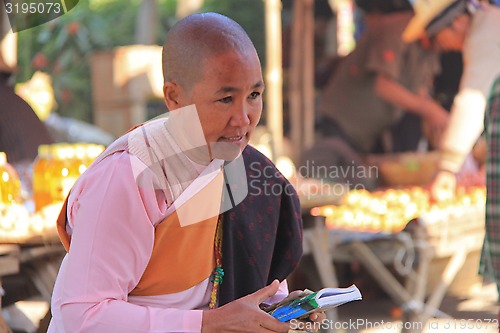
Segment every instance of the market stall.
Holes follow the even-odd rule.
[[[1,283],[1,278],[6,275],[15,274],[19,272],[19,254],[20,250],[18,245],[0,245],[0,288],[2,296],[4,292]],[[0,332],[9,332],[9,329],[2,316],[0,312]],[[0,299],[0,309],[1,307],[1,297]]]
[[[8,156],[0,152],[0,279],[8,275],[22,274],[23,278],[31,282],[39,295],[45,302],[50,302],[53,288],[61,260],[65,251],[58,237],[55,223],[61,209],[63,200],[76,180],[103,150],[103,146],[92,144],[69,144],[61,143],[52,145],[43,145],[39,147],[38,157],[31,167],[22,166],[20,175],[16,170],[7,160]],[[5,293],[17,292],[6,288]]]
[[[431,202],[428,190],[418,186],[398,186],[395,182],[392,186],[369,192],[365,190],[352,190],[341,198],[338,204],[318,206],[310,210],[310,214],[316,218],[315,227],[305,230],[305,250],[313,255],[322,283],[327,286],[336,285],[335,273],[328,263],[335,262],[359,262],[379,285],[404,312],[406,321],[410,323],[422,323],[420,330],[413,327],[407,332],[420,332],[431,317],[450,317],[438,309],[448,289],[463,267],[469,254],[480,251],[484,236],[484,211],[486,195],[484,186],[470,186],[458,188],[455,198],[442,202]],[[432,165],[427,162],[411,166],[410,171],[421,176],[412,178],[399,172],[394,178],[399,177],[402,182],[412,183],[425,177]],[[437,272],[434,263],[438,260],[444,261],[446,266]]]

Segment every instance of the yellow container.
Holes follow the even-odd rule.
[[[38,155],[36,159],[33,166],[33,194],[35,205],[35,210],[38,211],[45,206],[51,203],[51,196],[49,182],[50,184],[50,167],[52,160],[51,150],[51,146],[47,145],[40,145],[38,149]]]
[[[101,145],[82,143],[73,144],[65,143],[59,143],[51,145],[44,145],[39,147],[38,156],[35,162],[33,172],[33,189],[35,201],[35,207],[37,211],[50,204],[60,202],[64,200],[78,178],[90,165],[93,161],[105,148]]]
[[[67,144],[59,144],[54,147],[53,153],[54,155],[53,163],[50,174],[51,192],[52,202],[64,201],[69,192],[79,175],[75,170],[74,166],[75,164],[75,154],[71,145]]]
[[[7,161],[7,157],[4,152],[0,152],[0,201],[5,204],[21,203],[21,183],[18,175],[16,171]]]

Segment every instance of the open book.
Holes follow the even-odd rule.
[[[322,312],[334,307],[356,300],[361,300],[362,298],[360,291],[354,284],[347,288],[325,288],[315,292],[308,290],[306,290],[300,293],[293,293],[282,301],[265,308],[263,310],[267,312],[282,322],[286,322],[295,319],[300,319],[305,318],[310,314],[314,312]]]

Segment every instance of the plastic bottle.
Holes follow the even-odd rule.
[[[47,145],[40,145],[38,149],[38,155],[34,162],[33,169],[33,194],[35,205],[35,210],[38,211],[47,205],[51,203],[50,178],[50,168],[52,160],[51,150],[51,146]]]
[[[57,202],[64,201],[69,192],[79,176],[77,169],[77,167],[75,171],[75,153],[72,145],[66,144],[62,144],[56,151],[55,159],[57,160],[57,164],[56,168],[53,173],[55,175],[54,179],[55,187],[53,190],[53,202]]]
[[[21,203],[21,184],[20,180],[16,171],[7,161],[7,157],[4,152],[0,152],[0,201],[6,204]]]

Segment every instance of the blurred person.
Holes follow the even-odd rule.
[[[0,52],[0,151],[5,152],[10,163],[15,166],[20,164],[33,162],[38,152],[38,146],[42,144],[48,144],[52,142],[50,135],[46,127],[26,101],[25,101],[15,93],[13,88],[9,83],[10,79],[13,74],[15,69],[9,66],[4,62],[2,54]]]
[[[500,215],[498,208],[500,205],[500,197],[499,193],[500,183],[500,169],[499,160],[500,152],[498,143],[500,139],[500,76],[498,76],[492,88],[490,97],[485,116],[485,135],[488,147],[486,169],[486,180],[487,191],[485,229],[485,237],[480,265],[480,272],[486,277],[491,279],[496,282],[498,294],[500,295],[500,235],[499,231]]]
[[[449,126],[444,133],[440,147],[441,155],[438,172],[431,187],[431,194],[435,200],[448,200],[454,196],[456,185],[456,175],[484,128],[488,142],[487,177],[487,191],[485,237],[481,259],[480,272],[487,278],[492,278],[495,282],[500,295],[500,244],[498,207],[500,202],[498,191],[498,140],[500,84],[498,80],[500,76],[500,10],[498,1],[494,4],[478,1],[454,0],[443,0],[430,2],[419,0],[414,3],[415,17],[410,23],[403,36],[403,40],[410,41],[418,38],[442,40],[450,49],[463,50],[463,60],[464,66],[458,94],[454,98]],[[485,116],[485,109],[490,89],[491,93],[488,110]]]
[[[353,52],[344,58],[319,98],[317,129],[320,135],[315,144],[302,158],[301,166],[317,160],[326,166],[337,166],[341,168],[350,168],[367,154],[386,152],[382,144],[384,135],[401,117],[404,112],[413,113],[424,119],[436,130],[442,130],[447,124],[448,114],[436,101],[429,97],[429,91],[435,74],[439,72],[439,46],[419,41],[407,44],[401,40],[401,34],[413,15],[411,11],[401,11],[388,14],[371,14],[366,16],[366,27]],[[354,160],[352,155],[359,155]],[[366,180],[358,179],[360,183]],[[348,154],[342,153],[349,150]]]
[[[10,82],[17,69],[6,64],[0,51],[0,151],[5,152],[8,160],[16,169],[27,193],[31,191],[31,173],[32,163],[38,154],[38,145],[52,143],[51,139],[46,127],[26,101],[16,94]],[[18,313],[13,305],[18,301],[40,295],[27,271],[29,267],[29,263],[20,266],[20,273],[2,277],[2,286],[5,292],[2,298],[2,307],[13,317]],[[5,332],[3,325],[0,315],[0,331]]]
[[[6,153],[8,162],[15,168],[22,184],[22,197],[29,197],[32,192],[32,169],[33,163],[38,154],[38,147],[43,144],[51,144],[53,140],[46,126],[33,109],[23,98],[16,94],[12,85],[11,80],[16,69],[6,65],[0,50],[0,150]]]
[[[401,118],[392,125],[390,129],[390,136],[388,135],[387,152],[398,152],[413,151],[417,149],[422,139],[423,132],[420,117],[416,114],[410,112],[406,112],[402,114]],[[411,3],[407,0],[356,0],[356,5],[367,15],[371,15],[375,13],[381,14],[402,11],[412,11]]]
[[[398,13],[379,15],[373,14],[368,16],[366,20],[367,27],[364,34],[357,43],[355,50],[343,60],[336,73],[321,95],[318,108],[325,121],[320,129],[325,135],[339,134],[347,140],[356,151],[363,153],[374,152],[383,132],[401,117],[403,110],[415,113],[427,120],[437,128],[444,128],[447,122],[447,112],[427,95],[434,76],[439,70],[439,60],[435,45],[426,45],[418,42],[406,44],[401,41],[400,35],[412,17],[412,12],[398,12]]]
[[[415,5],[416,15],[414,23],[409,26],[404,38],[409,41],[418,38],[429,38],[441,40],[454,50],[463,50],[464,67],[458,94],[454,97],[451,113],[450,123],[443,135],[440,145],[441,158],[439,164],[439,170],[431,187],[431,193],[435,199],[448,199],[453,197],[456,185],[456,176],[483,130],[484,114],[488,93],[492,86],[494,80],[500,73],[500,37],[497,33],[500,29],[500,7],[480,1],[448,1],[431,2],[436,6],[426,6],[425,1],[417,1]]]
[[[258,308],[261,302],[271,303],[283,299],[288,293],[286,278],[297,265],[302,252],[302,224],[299,201],[296,192],[268,159],[247,144],[261,116],[264,85],[257,53],[245,31],[233,20],[215,13],[193,14],[177,22],[168,34],[163,48],[164,98],[169,111],[165,116],[139,126],[115,141],[87,170],[74,185],[58,218],[58,232],[68,252],[60,268],[52,299],[52,318],[49,333],[104,332],[287,332],[290,326],[275,319]],[[314,314],[309,318],[318,322],[324,318],[324,314]],[[248,194],[241,197],[242,189],[248,186]],[[211,211],[200,218],[195,214]],[[231,208],[223,212],[222,206]]]

